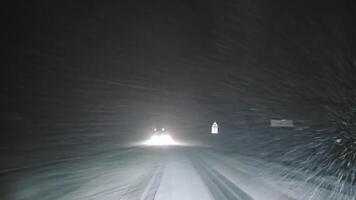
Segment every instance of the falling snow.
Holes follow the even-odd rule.
[[[169,1],[122,1],[81,3],[56,1],[46,2],[16,2],[6,5],[6,23],[2,26],[3,52],[0,94],[1,109],[0,162],[0,199],[8,200],[69,199],[140,199],[144,200],[161,199],[220,199],[263,199],[356,200],[356,53],[355,4],[350,1],[329,2],[314,0],[306,2],[243,0]],[[173,146],[142,145],[147,140],[154,144],[162,144],[153,133],[155,127],[165,127],[169,134],[168,142]],[[269,122],[273,120],[289,119],[294,125],[287,127],[271,127]],[[211,126],[214,121],[219,122],[219,134],[211,135]]]

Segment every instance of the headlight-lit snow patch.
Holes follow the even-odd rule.
[[[152,135],[150,139],[143,143],[144,145],[157,146],[162,146],[173,145],[177,145],[177,143],[172,139],[170,135],[166,134],[162,134],[164,135]]]

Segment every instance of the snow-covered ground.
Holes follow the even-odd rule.
[[[256,200],[321,199],[352,199],[352,197],[341,196],[329,198],[332,192],[315,184],[305,182],[302,174],[299,180],[283,179],[282,172],[287,172],[286,168],[235,154],[231,155],[225,155],[221,152],[216,152],[210,149],[191,147],[139,147],[119,151],[107,152],[96,155],[89,159],[50,165],[5,174],[1,175],[1,183],[6,186],[6,190],[2,191],[1,199],[28,200],[51,199],[69,200],[73,199],[124,200],[193,200],[197,199],[206,200],[216,199],[221,200],[233,200],[237,199],[248,200]]]

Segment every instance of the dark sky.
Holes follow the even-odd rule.
[[[355,61],[355,8],[351,1],[300,1],[296,2],[284,1],[246,0],[204,1],[200,0],[146,1],[131,0],[127,1],[94,1],[83,3],[68,1],[17,1],[6,6],[5,18],[7,22],[3,26],[2,35],[5,51],[2,68],[1,107],[0,117],[4,124],[2,134],[3,147],[14,150],[38,147],[51,148],[61,141],[77,144],[110,143],[115,139],[119,141],[133,140],[142,137],[154,126],[160,125],[169,127],[179,137],[198,137],[207,134],[212,121],[217,120],[222,123],[223,130],[233,135],[247,130],[251,132],[267,129],[270,118],[290,118],[304,126],[318,126],[326,122],[324,107],[339,105],[343,102],[342,98],[348,91],[339,90],[340,85],[354,87]],[[24,144],[16,148],[13,144]]]

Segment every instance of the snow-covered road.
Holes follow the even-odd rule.
[[[84,159],[80,159],[74,162],[61,162],[54,164],[39,166],[1,175],[1,183],[8,186],[2,193],[1,199],[27,200],[38,199],[51,200],[55,199],[66,200],[76,199],[91,200],[168,200],[238,200],[276,200],[303,199],[307,196],[313,196],[309,199],[325,199],[329,193],[319,188],[308,186],[304,183],[291,180],[280,179],[278,172],[284,170],[278,166],[265,165],[266,163],[234,154],[232,155],[203,148],[191,147],[138,147],[119,151],[106,152]]]
[[[161,183],[158,188],[154,199],[163,200],[169,199],[178,200],[185,199],[189,200],[200,199],[236,200],[240,199],[245,200],[249,200],[256,199],[260,200],[277,199],[293,199],[282,192],[265,183],[263,179],[256,178],[256,172],[251,167],[245,172],[238,169],[238,165],[228,166],[233,163],[228,163],[224,155],[215,153],[209,150],[193,148],[194,149],[184,149],[174,148],[168,150],[169,156],[165,161],[165,166],[161,180]]]

